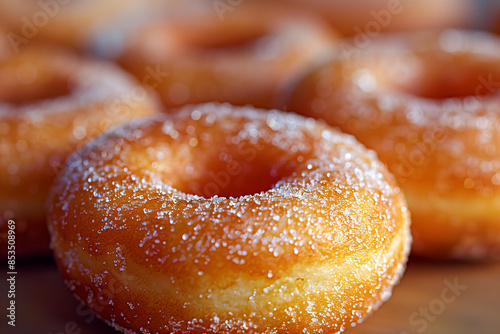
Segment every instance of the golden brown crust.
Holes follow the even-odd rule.
[[[415,253],[433,257],[488,258],[500,244],[500,212],[498,204],[500,194],[499,119],[500,101],[497,90],[500,80],[500,41],[489,34],[450,30],[439,33],[424,33],[404,34],[375,40],[367,49],[341,50],[330,60],[302,78],[293,89],[287,109],[309,116],[320,118],[348,133],[354,134],[366,146],[375,150],[396,176],[407,196],[413,215],[413,232],[415,239]]]
[[[273,105],[276,88],[285,77],[308,65],[317,54],[330,48],[335,36],[329,28],[315,17],[269,4],[248,2],[244,2],[231,10],[217,12],[212,6],[205,11],[175,18],[167,18],[156,24],[149,24],[141,28],[130,38],[122,55],[118,57],[121,64],[142,81],[154,69],[158,69],[169,74],[151,83],[160,95],[166,107],[176,107],[188,104],[216,101],[242,105],[250,104],[258,107],[269,108]]]
[[[45,226],[44,204],[48,195],[49,187],[67,156],[88,139],[94,137],[109,127],[139,116],[151,115],[157,107],[156,101],[147,94],[142,94],[140,99],[133,98],[133,88],[141,87],[134,80],[112,65],[82,59],[60,50],[34,46],[22,50],[18,55],[2,56],[0,62],[0,172],[3,177],[0,180],[0,230],[2,245],[5,240],[8,219],[16,220],[17,227],[17,256],[34,255],[48,252],[48,237]],[[7,250],[2,246],[2,253]]]
[[[391,176],[372,152],[366,150],[353,139],[311,119],[275,111],[268,113],[247,108],[208,104],[184,109],[173,115],[166,115],[124,126],[99,138],[72,156],[52,192],[49,223],[56,260],[69,286],[75,294],[114,327],[128,333],[238,333],[337,333],[361,321],[389,296],[392,288],[403,272],[410,243],[408,213],[403,199]]]

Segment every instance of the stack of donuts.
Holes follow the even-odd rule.
[[[449,29],[466,25],[469,2],[423,2],[434,6],[424,11],[424,5],[361,1],[346,14],[342,2],[285,0],[240,2],[154,1],[100,1],[39,4],[26,0],[0,3],[0,173],[0,239],[2,256],[10,256],[7,228],[15,221],[17,257],[43,257],[51,251],[70,290],[109,325],[125,333],[339,333],[363,321],[385,301],[403,274],[414,236],[413,254],[424,258],[485,261],[500,258],[500,69],[500,39],[484,32]]]

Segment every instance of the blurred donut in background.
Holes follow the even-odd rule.
[[[269,108],[273,105],[276,89],[284,79],[310,64],[317,56],[331,47],[335,39],[335,34],[327,24],[313,14],[307,14],[272,4],[247,2],[234,7],[214,7],[210,4],[205,10],[188,16],[176,17],[146,25],[133,32],[121,55],[117,56],[119,63],[141,80],[153,71],[166,74],[151,84],[160,95],[165,106],[169,108],[189,104],[217,101],[240,105],[250,104],[256,107]]]
[[[370,45],[347,54],[339,49],[326,61],[295,81],[288,95],[287,109],[311,117],[324,119],[327,123],[355,136],[363,144],[377,152],[380,158],[389,168],[404,191],[412,215],[413,253],[430,258],[469,260],[486,260],[495,258],[500,247],[500,93],[500,39],[488,32],[445,30],[438,33],[432,31],[390,34],[374,39]]]
[[[381,32],[458,27],[468,26],[473,20],[473,13],[475,8],[474,1],[468,0],[389,0],[355,0],[351,1],[335,0],[278,0],[287,3],[293,3],[306,9],[315,11],[329,21],[332,26],[345,36],[350,36],[360,34],[377,34]]]
[[[8,219],[16,221],[16,254],[18,258],[48,254],[48,233],[46,227],[44,205],[52,182],[68,155],[87,140],[96,136],[108,128],[134,118],[153,114],[160,104],[132,78],[113,64],[88,60],[58,49],[32,45],[15,54],[0,54],[0,175],[0,244],[6,244]],[[2,246],[1,255],[5,255],[7,248]]]
[[[85,50],[93,43],[94,39],[102,33],[102,29],[107,27],[108,22],[127,13],[139,13],[146,10],[152,11],[161,3],[175,4],[183,2],[179,0],[162,1],[158,0],[49,0],[42,1],[26,0],[1,0],[0,5],[0,21],[5,24],[9,31],[9,41],[14,48],[20,48],[33,41],[39,41],[48,42],[81,50]]]

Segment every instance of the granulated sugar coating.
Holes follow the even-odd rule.
[[[320,122],[289,113],[259,111],[227,105],[209,104],[184,108],[179,113],[134,122],[106,134],[73,155],[52,193],[49,223],[55,257],[70,289],[103,319],[118,330],[129,333],[339,333],[360,322],[390,296],[392,287],[403,273],[410,245],[409,214],[399,189],[373,152],[366,150],[351,137],[337,132]]]
[[[348,133],[355,135],[360,142],[374,150],[393,173],[404,191],[412,214],[412,230],[415,241],[413,250],[417,253],[432,257],[468,259],[481,259],[494,258],[500,245],[500,117],[500,39],[487,33],[448,30],[440,33],[427,32],[405,33],[373,40],[369,47],[357,50],[351,54],[333,53],[330,59],[299,80],[288,103],[288,109],[310,117],[320,118]]]

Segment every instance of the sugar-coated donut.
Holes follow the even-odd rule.
[[[48,49],[37,45],[23,49],[19,54],[0,54],[0,176],[0,233],[1,255],[5,254],[6,250],[4,243],[7,239],[7,221],[12,218],[16,223],[16,253],[18,257],[48,253],[49,240],[45,222],[44,206],[51,183],[67,156],[78,146],[86,140],[93,137],[109,127],[133,118],[152,114],[157,104],[135,80],[114,65],[84,59],[57,49]]]
[[[366,146],[375,150],[396,176],[405,193],[412,216],[415,253],[431,257],[466,259],[500,258],[500,99],[498,89],[500,85],[500,39],[486,33],[448,30],[440,33],[423,32],[385,37],[373,42],[370,47],[348,53],[338,52],[322,65],[317,67],[297,82],[289,93],[288,109],[309,116],[323,119],[349,133],[353,134]]]
[[[237,105],[251,104],[257,107],[270,107],[274,101],[276,89],[285,77],[307,65],[317,54],[330,48],[334,37],[330,28],[315,16],[269,4],[247,2],[227,9],[214,10],[212,6],[207,10],[146,25],[139,29],[131,36],[121,55],[118,55],[118,62],[141,80],[153,70],[166,74],[150,82],[160,95],[166,107],[176,107],[188,104],[216,101],[227,102]]]
[[[53,189],[50,201],[49,227],[55,258],[68,285],[75,294],[111,326],[126,333],[337,333],[360,322],[390,296],[392,287],[403,273],[410,242],[408,213],[400,190],[374,153],[359,145],[354,139],[312,119],[275,111],[267,113],[246,107],[209,104],[187,107],[172,115],[163,115],[122,126],[100,137],[69,158],[67,167]]]

